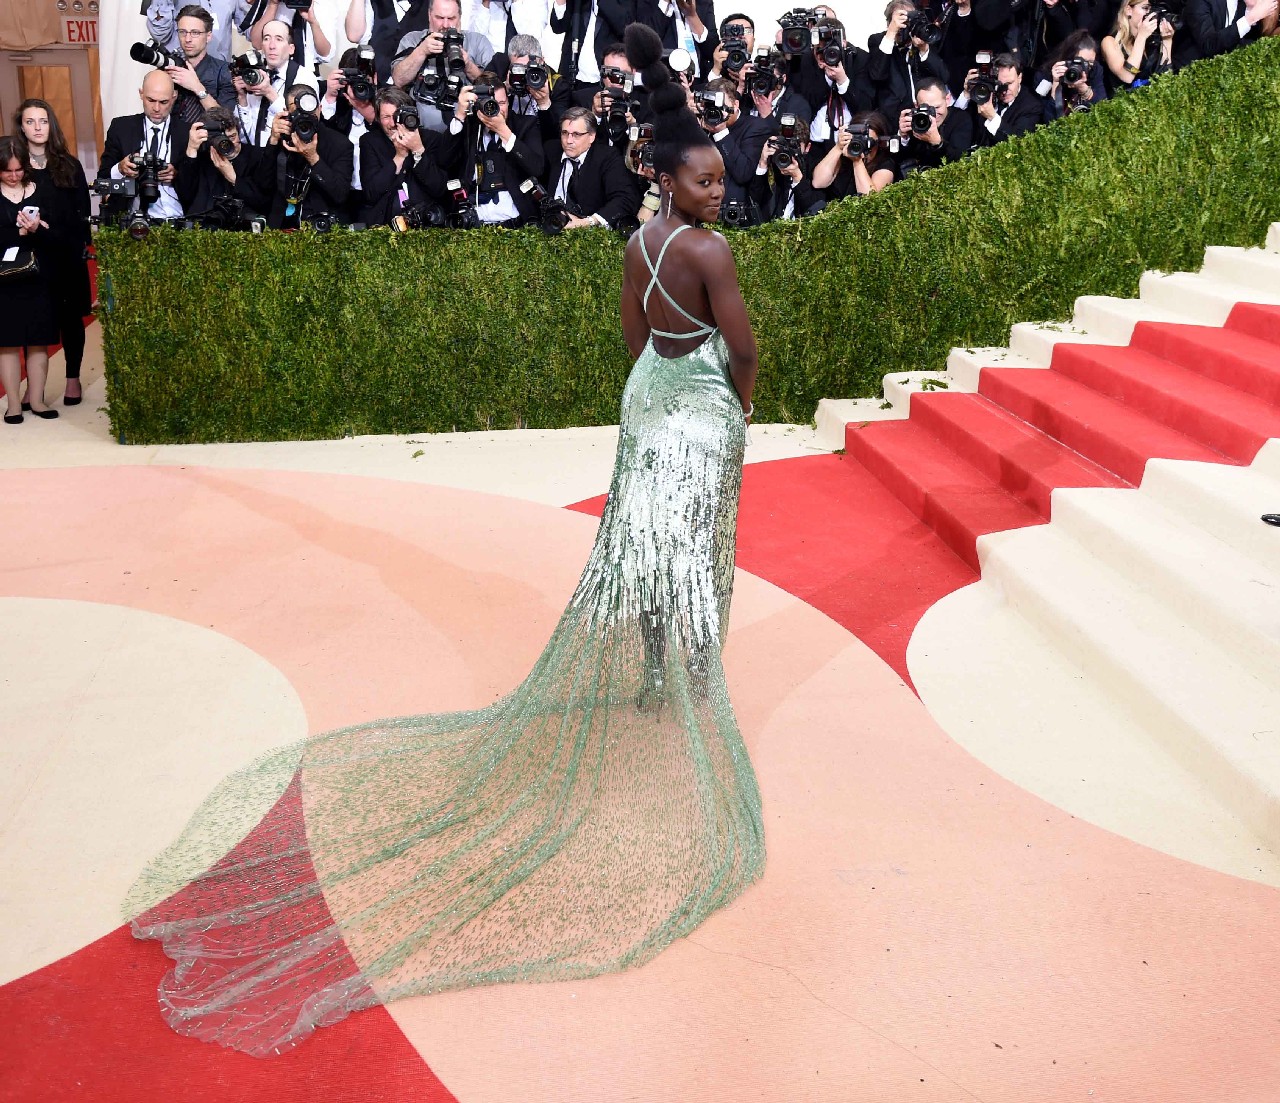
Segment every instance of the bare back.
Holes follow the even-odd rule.
[[[644,316],[650,330],[655,350],[663,357],[675,358],[688,354],[704,342],[716,325],[700,254],[712,232],[697,226],[678,232],[683,224],[656,226],[652,222],[644,224],[632,237],[626,251],[625,266],[628,283],[641,297]],[[653,269],[657,269],[653,292],[644,305],[645,291],[654,280]]]

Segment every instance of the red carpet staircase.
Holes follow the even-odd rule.
[[[1140,485],[1148,459],[1163,458],[1249,464],[1267,439],[1280,436],[1280,305],[1239,304],[1232,311],[1224,328],[1139,321],[1127,347],[1064,342],[1055,347],[1049,369],[988,367],[981,372],[977,394],[925,391],[912,394],[908,420],[848,424],[845,436],[847,454],[866,467],[975,570],[979,569],[977,538],[987,533],[1042,523],[1050,519],[1052,490],[1062,487],[1119,487]]]

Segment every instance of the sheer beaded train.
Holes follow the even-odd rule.
[[[745,424],[718,331],[686,357],[665,359],[648,346],[632,370],[623,399],[620,440],[610,495],[588,564],[551,640],[524,683],[488,709],[382,720],[319,736],[264,758],[223,782],[176,841],[141,875],[126,904],[137,937],[159,939],[176,964],[160,985],[161,1011],[174,1030],[261,1056],[279,1051],[359,1008],[411,995],[489,983],[580,978],[642,964],[742,892],[763,870],[764,844],[758,788],[725,689],[721,652],[731,594]],[[229,854],[225,840],[243,835],[246,811],[263,805],[283,793],[272,812]]]

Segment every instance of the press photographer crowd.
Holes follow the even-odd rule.
[[[670,70],[685,85],[691,106],[722,152],[727,175],[721,222],[740,227],[814,214],[835,199],[864,195],[1145,84],[1186,64],[1277,32],[1277,0],[891,0],[864,48],[848,40],[835,10],[826,5],[784,13],[770,41],[744,13],[715,18],[712,0],[465,0],[384,0],[351,0],[344,16],[330,0],[213,0],[207,7],[152,0],[146,12],[151,41],[130,48],[141,69],[141,113],[112,119],[92,190],[46,101],[25,100],[0,146],[0,376],[9,400],[5,422],[58,415],[42,401],[47,346],[60,339],[67,351],[67,405],[80,401],[81,318],[91,307],[86,257],[91,221],[119,225],[141,238],[156,224],[235,230],[390,226],[396,228],[540,225],[548,234],[595,226],[627,231],[658,211],[645,89],[631,70],[620,42],[628,22],[645,22],[662,37]],[[541,56],[547,27],[563,41],[559,59]],[[16,401],[24,346],[30,403]],[[90,219],[90,189],[101,197],[99,216]],[[334,58],[341,37],[359,44]]]

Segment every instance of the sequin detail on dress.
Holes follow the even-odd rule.
[[[763,872],[764,842],[758,788],[727,695],[720,655],[731,596],[745,426],[719,332],[683,358],[663,359],[649,343],[629,377],[623,399],[619,447],[608,501],[587,566],[557,628],[531,673],[512,693],[484,710],[381,720],[316,737],[259,761],[223,782],[177,840],[138,880],[126,905],[137,937],[159,939],[176,964],[160,985],[161,1012],[174,1030],[261,1056],[280,1051],[353,1010],[402,997],[488,983],[578,979],[643,963],[737,896]],[[244,836],[246,810],[261,807],[282,793],[273,810],[228,855],[226,839]]]

